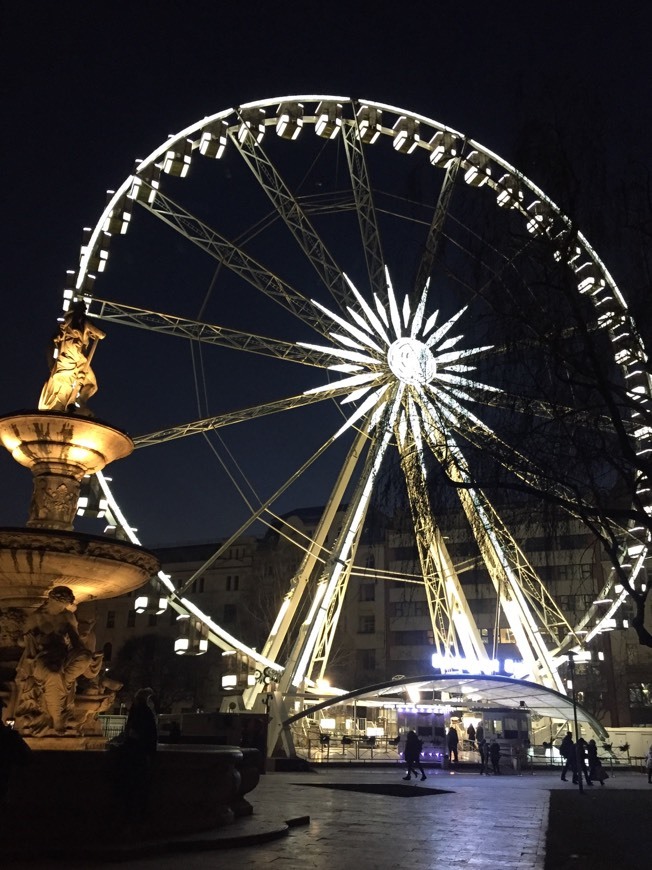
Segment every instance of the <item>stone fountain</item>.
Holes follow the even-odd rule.
[[[9,801],[0,814],[0,838],[3,848],[20,853],[47,851],[65,856],[94,844],[113,844],[125,821],[118,808],[125,784],[116,781],[117,766],[102,734],[98,713],[112,708],[119,685],[106,677],[101,653],[96,652],[91,622],[77,622],[76,605],[125,594],[142,586],[160,569],[154,554],[121,540],[73,531],[82,479],[129,455],[135,445],[126,433],[93,418],[85,403],[98,390],[91,363],[96,347],[105,334],[87,317],[83,303],[74,304],[63,319],[54,342],[52,367],[37,408],[0,417],[0,440],[16,461],[32,471],[33,491],[26,528],[0,528],[0,697],[4,722],[11,721],[33,751],[30,764],[10,772]],[[257,761],[235,747],[179,747],[159,752],[151,776],[149,805],[137,834],[150,838],[205,830],[233,819],[239,807],[252,811],[242,796],[258,782]]]
[[[53,363],[36,411],[24,411],[0,418],[0,440],[16,461],[32,471],[33,491],[26,528],[0,529],[0,684],[8,717],[35,749],[88,749],[104,744],[97,714],[112,707],[117,685],[104,677],[101,654],[95,651],[91,625],[81,630],[72,608],[85,602],[120,595],[141,587],[160,567],[154,554],[123,541],[77,533],[73,529],[82,479],[133,452],[133,443],[127,434],[92,418],[85,402],[98,388],[90,363],[96,346],[105,335],[86,316],[83,303],[77,303],[66,313],[54,342]]]

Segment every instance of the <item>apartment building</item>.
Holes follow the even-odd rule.
[[[333,684],[349,689],[398,677],[432,673],[432,627],[413,534],[377,512],[366,522],[325,675]],[[186,596],[223,628],[251,647],[261,649],[306,548],[313,538],[322,508],[296,509],[265,535],[243,537],[231,545],[187,587]],[[604,660],[576,665],[579,700],[606,725],[623,726],[652,724],[652,650],[640,646],[633,630],[620,628],[600,634],[591,646]],[[573,626],[577,623],[601,590],[608,566],[585,528],[567,518],[547,527],[529,521],[528,525],[512,524],[527,547],[528,559]],[[520,658],[512,634],[498,606],[495,590],[461,516],[451,516],[445,538],[474,618],[491,658]],[[122,649],[137,649],[143,638],[172,650],[179,632],[178,613],[170,608],[160,614],[136,612],[135,602],[140,592],[95,604],[97,647],[104,650],[107,667],[114,667]],[[211,645],[206,655],[184,662],[188,692],[177,691],[176,709],[218,708],[225,676],[232,691],[245,686],[254,666],[241,655],[226,655]],[[217,552],[221,543],[163,548],[157,552],[164,569],[179,589]],[[282,655],[290,654],[290,638]]]

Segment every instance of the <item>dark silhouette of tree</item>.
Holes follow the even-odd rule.
[[[649,358],[645,347],[650,334],[648,314],[652,271],[652,199],[649,176],[614,178],[615,157],[575,102],[561,105],[559,99],[529,108],[515,149],[517,166],[542,187],[571,219],[548,231],[528,236],[522,221],[486,220],[486,233],[468,243],[474,267],[467,270],[467,281],[483,304],[484,334],[501,338],[493,341],[495,351],[486,382],[501,390],[499,397],[477,395],[496,408],[494,434],[480,430],[455,434],[467,439],[464,448],[472,473],[461,481],[458,458],[443,442],[435,451],[450,485],[483,489],[493,498],[512,499],[521,506],[547,504],[581,520],[601,546],[633,605],[632,625],[641,644],[652,648],[652,634],[645,624],[648,589],[644,570],[633,580],[631,568],[636,548],[652,535],[652,454],[640,446],[652,429]],[[582,231],[607,263],[610,255],[624,278],[617,283],[627,301],[620,300],[608,280],[603,295],[578,291],[578,279],[571,266]],[[625,369],[615,361],[614,334],[624,334],[638,350]],[[499,248],[510,269],[493,267],[494,252]],[[631,311],[646,325],[641,334]]]
[[[128,639],[115,656],[111,669],[111,677],[124,683],[119,698],[129,701],[138,689],[149,686],[153,687],[158,712],[169,712],[175,703],[182,702],[190,708],[203,707],[202,694],[204,683],[218,653],[214,648],[202,656],[183,656],[175,654],[170,638],[151,633]]]

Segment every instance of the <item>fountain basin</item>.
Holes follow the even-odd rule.
[[[159,571],[159,562],[153,553],[125,541],[59,530],[7,528],[0,530],[0,607],[32,608],[40,604],[50,589],[56,585],[67,585],[73,592],[76,603],[114,597],[138,589]]]

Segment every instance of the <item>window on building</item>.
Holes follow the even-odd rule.
[[[376,587],[374,583],[362,583],[359,587],[359,601],[375,601],[375,591]]]
[[[410,630],[391,632],[391,642],[399,646],[413,646],[426,645],[430,643],[431,630],[426,629],[420,630]]]
[[[483,643],[488,644],[489,642],[489,630],[487,629],[481,629],[480,631],[480,635],[483,642]]]
[[[515,644],[515,638],[514,634],[512,630],[508,628],[500,628],[500,644]]]
[[[375,649],[363,649],[361,650],[357,650],[357,662],[359,667],[364,670],[374,670],[376,667],[376,653]]]
[[[115,628],[115,620],[116,612],[112,610],[107,611],[106,624],[106,628]]]
[[[136,618],[136,611],[132,609],[127,612],[127,627],[131,628],[135,626]]]
[[[205,579],[203,575],[193,582],[191,589],[191,593],[204,593]]]
[[[112,656],[112,642],[108,642],[103,645],[103,660],[104,664],[108,664],[111,660]]]
[[[239,587],[239,575],[228,575],[226,579],[226,591],[238,591]]]
[[[375,615],[361,615],[358,619],[358,633],[363,634],[369,634],[375,632]]]
[[[236,620],[237,614],[237,609],[236,605],[230,604],[224,604],[224,623],[232,623]]]
[[[427,603],[424,601],[399,601],[393,603],[390,608],[390,613],[396,617],[419,617],[427,615]]]

